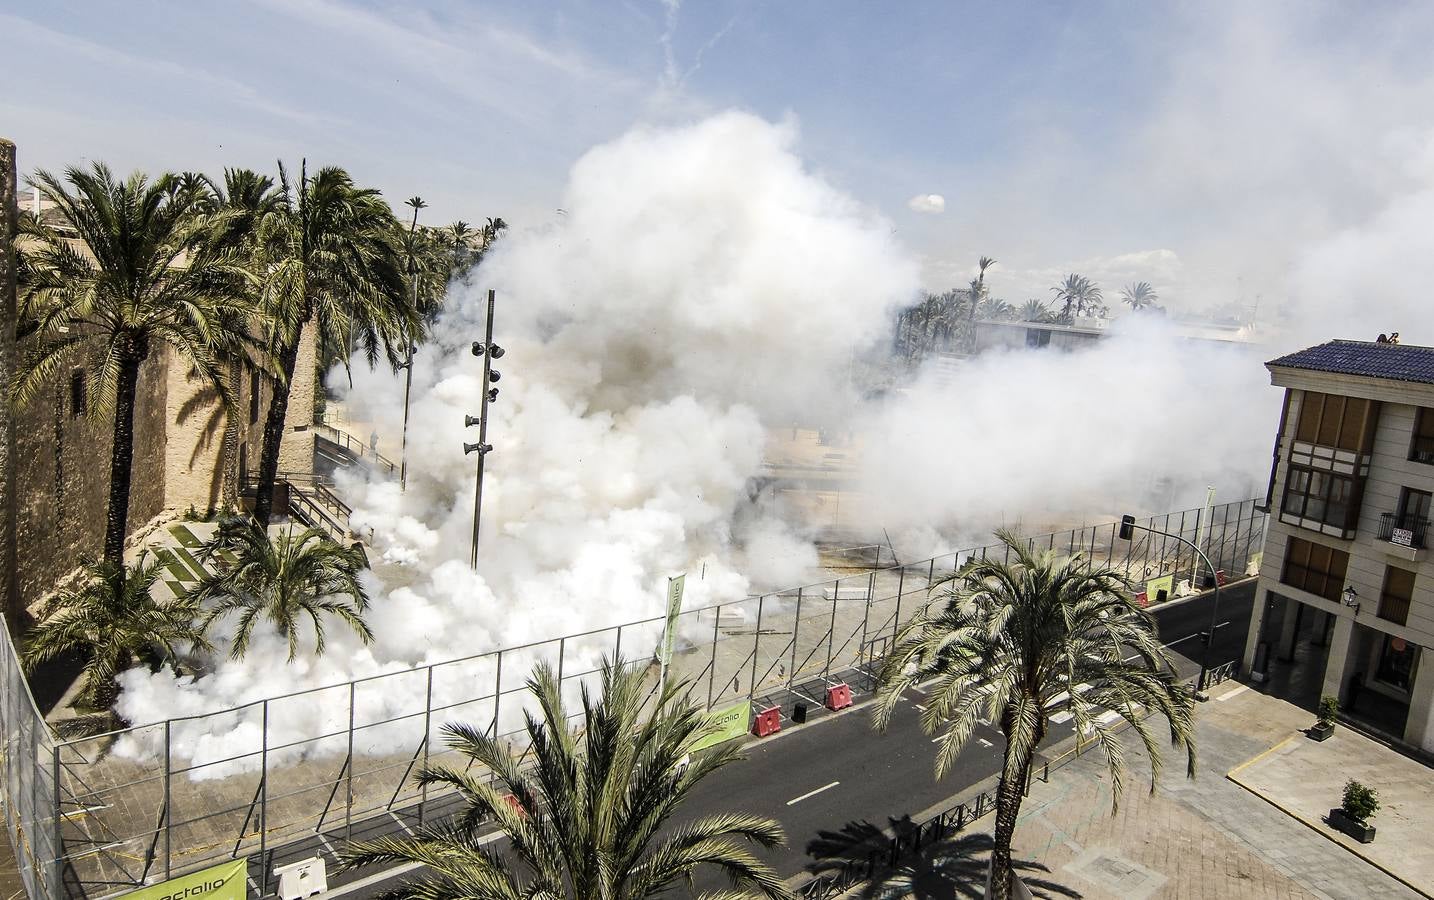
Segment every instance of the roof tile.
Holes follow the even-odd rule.
[[[1266,365],[1392,380],[1434,384],[1434,347],[1385,343],[1335,340],[1268,361]]]

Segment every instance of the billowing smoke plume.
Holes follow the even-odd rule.
[[[872,537],[887,527],[903,550],[935,551],[1026,516],[1104,515],[1191,500],[1214,482],[1227,500],[1246,496],[1267,464],[1274,399],[1256,356],[1180,340],[1155,320],[1123,329],[1091,351],[987,355],[877,400],[860,400],[851,386],[852,361],[889,338],[894,311],[916,297],[917,264],[892,238],[893,228],[803,167],[792,126],[731,112],[682,129],[640,129],[585,155],[575,166],[555,225],[506,237],[468,286],[454,286],[446,313],[416,357],[408,438],[408,488],[349,472],[340,483],[374,562],[371,648],[334,631],[328,656],[285,664],[286,645],[262,632],[241,664],[217,658],[198,679],[127,672],[119,711],[135,722],[231,707],[265,697],[658,616],[666,577],[688,572],[688,606],[707,605],[817,578],[812,535],[777,503],[751,493],[769,433],[796,423],[848,425],[862,446],[864,512]],[[491,418],[479,569],[468,567],[476,458],[464,455],[464,416],[479,413],[481,366],[468,347],[482,336],[488,288],[498,292],[496,341],[506,348]],[[198,759],[226,758],[258,742],[256,712],[176,725],[176,743]],[[357,370],[345,401],[352,417],[398,434],[404,384],[393,373]],[[271,745],[345,728],[346,699],[314,697],[270,716]],[[369,722],[423,708],[424,683],[407,677],[366,698],[359,716]],[[435,686],[437,705],[469,697],[495,674],[478,661],[466,683]],[[607,643],[569,643],[570,665],[589,668]],[[624,637],[628,655],[651,652],[655,627]],[[395,751],[372,731],[366,752]],[[130,739],[119,752],[145,753],[142,741]]]
[[[1078,523],[1110,520],[1125,512],[1154,512],[1201,505],[1207,484],[1217,487],[1219,502],[1248,499],[1263,490],[1280,395],[1269,387],[1260,347],[1187,340],[1159,316],[1129,316],[1112,325],[1112,335],[1088,349],[1067,353],[1052,351],[993,352],[976,357],[954,371],[930,369],[903,396],[876,412],[865,430],[865,512],[891,531],[897,550],[915,558],[990,541],[990,528],[1003,523],[1041,531]]]
[[[447,313],[416,357],[409,436],[409,488],[351,477],[340,486],[353,505],[352,526],[372,534],[370,555],[377,561],[371,622],[379,640],[369,648],[334,632],[328,656],[286,665],[281,641],[261,633],[245,662],[216,661],[214,671],[195,680],[137,671],[126,674],[120,711],[134,722],[237,705],[254,699],[659,615],[666,577],[689,571],[687,604],[707,605],[810,576],[816,553],[785,524],[749,503],[748,480],[760,471],[767,422],[783,422],[845,405],[847,361],[887,334],[892,311],[915,295],[916,265],[892,240],[892,227],[808,171],[794,151],[795,128],[731,112],[682,129],[640,130],[590,152],[575,165],[556,226],[506,237],[469,288],[454,288]],[[477,439],[463,416],[478,413],[481,367],[468,348],[483,332],[487,287],[499,296],[496,340],[507,349],[491,417],[479,573],[468,568],[475,470],[461,443]],[[396,428],[404,386],[392,373],[360,371],[347,398],[353,415]],[[179,728],[197,754],[233,755],[235,743],[257,740],[253,722],[235,720],[233,732],[217,733],[212,722]],[[345,704],[313,703],[270,729],[289,739],[340,726]],[[422,685],[383,697],[390,715],[422,706]]]

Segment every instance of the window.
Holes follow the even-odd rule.
[[[1338,603],[1343,589],[1348,561],[1348,553],[1299,538],[1291,537],[1287,545],[1281,582]]]
[[[79,417],[85,415],[87,411],[87,385],[84,370],[74,370],[71,375],[70,384],[70,412],[72,417]]]
[[[1357,523],[1360,496],[1359,483],[1353,477],[1291,465],[1288,472],[1281,508],[1281,520],[1304,525],[1300,520],[1312,520],[1316,523],[1333,526],[1337,532],[1351,532]]]
[[[1051,333],[1048,329],[1032,328],[1025,329],[1025,343],[1028,348],[1041,348],[1050,345]]]
[[[1389,635],[1384,635],[1376,676],[1378,680],[1404,690],[1410,690],[1419,648],[1403,639]]]
[[[1427,464],[1434,464],[1434,409],[1420,408],[1417,414],[1413,440],[1409,457],[1411,460]]]
[[[251,372],[250,383],[249,422],[251,425],[257,422],[259,417],[261,385],[259,372],[256,370]]]
[[[1414,573],[1390,565],[1386,570],[1385,578],[1378,609],[1378,617],[1401,625],[1406,624],[1410,605],[1412,599],[1415,577]]]
[[[1303,442],[1357,452],[1367,451],[1372,443],[1375,407],[1372,402],[1364,399],[1305,391],[1302,396],[1296,430],[1295,440]]]

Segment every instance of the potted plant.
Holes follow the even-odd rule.
[[[1373,817],[1380,807],[1377,791],[1354,780],[1349,780],[1345,785],[1341,807],[1330,810],[1329,823],[1340,832],[1355,838],[1363,843],[1370,843],[1374,838],[1376,829],[1368,824],[1368,820]]]
[[[1337,697],[1329,695],[1321,696],[1318,707],[1317,720],[1315,724],[1309,731],[1309,736],[1316,741],[1325,741],[1332,735],[1339,708],[1339,702]]]

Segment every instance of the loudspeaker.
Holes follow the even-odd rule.
[[[807,704],[803,702],[798,702],[794,705],[791,718],[793,722],[799,724],[805,723],[807,718]]]

